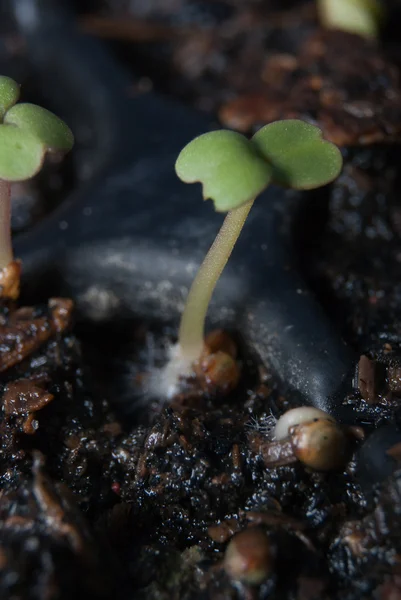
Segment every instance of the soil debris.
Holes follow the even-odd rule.
[[[3,396],[3,408],[6,417],[23,415],[24,419],[22,427],[24,433],[30,434],[34,434],[38,426],[38,422],[35,419],[35,412],[43,408],[54,399],[54,395],[48,392],[39,385],[34,383],[28,379],[20,379],[6,384]]]
[[[388,61],[374,42],[365,40],[359,36],[336,31],[322,31],[313,34],[304,42],[297,56],[277,55],[267,58],[261,76],[262,82],[253,93],[243,93],[220,109],[219,116],[224,125],[246,132],[276,120],[286,118],[301,118],[317,123],[322,129],[326,138],[340,146],[354,146],[401,140],[400,79],[398,69]],[[342,51],[344,47],[348,48],[346,54]]]
[[[55,333],[59,333],[63,331],[70,325],[70,321],[73,305],[70,300],[52,298],[48,304],[49,310],[48,315],[38,316],[34,308],[26,307],[20,308],[9,313],[3,322],[0,327],[0,372],[4,372],[23,360],[47,341]]]

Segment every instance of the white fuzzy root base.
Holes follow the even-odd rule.
[[[163,368],[155,370],[152,374],[149,381],[149,394],[162,399],[170,400],[183,388],[183,379],[191,376],[192,372],[192,361],[182,355],[179,344],[175,344],[168,349],[168,361]]]

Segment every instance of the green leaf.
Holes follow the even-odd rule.
[[[377,0],[319,0],[318,8],[320,19],[324,27],[332,29],[338,29],[365,37],[370,38],[378,38],[380,26],[384,18],[384,9],[382,3]]]
[[[0,126],[0,179],[12,182],[25,180],[30,178],[38,172],[42,165],[46,149],[42,143],[34,136],[30,133],[19,129],[13,126],[4,124]]]
[[[68,126],[58,117],[49,111],[41,107],[32,104],[22,103],[11,108],[6,114],[4,120],[5,123],[15,125],[20,129],[34,136],[50,151],[61,151],[66,152],[72,149],[74,138],[72,133]]]
[[[273,181],[283,186],[301,190],[313,189],[329,183],[337,177],[342,167],[342,157],[338,148],[333,144],[323,139],[321,129],[299,120],[285,120],[275,122],[265,126],[254,135],[251,141],[265,158],[273,167]]]
[[[191,141],[181,152],[176,163],[176,174],[186,183],[201,182],[203,186],[203,199],[211,198],[214,202],[216,211],[225,212],[237,207],[253,199],[266,188],[271,179],[271,168],[247,139],[243,135],[230,131],[222,130],[204,134]]]
[[[0,120],[2,121],[7,110],[15,104],[18,100],[20,92],[20,88],[18,84],[12,79],[8,77],[4,76],[0,76]]]

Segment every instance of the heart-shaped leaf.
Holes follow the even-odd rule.
[[[0,120],[2,121],[7,110],[15,104],[18,100],[20,92],[20,88],[18,84],[12,79],[8,77],[4,76],[0,76]]]
[[[44,157],[46,149],[42,143],[33,135],[14,126],[4,124],[0,126],[0,179],[12,182],[25,180],[30,178],[40,170]]]
[[[334,180],[340,172],[342,167],[342,158],[341,153],[335,145],[323,139],[321,129],[299,120],[285,120],[275,122],[265,126],[254,135],[251,141],[273,168],[273,181],[283,186],[301,190],[313,189],[326,184]]]
[[[270,183],[272,172],[271,166],[259,154],[257,150],[247,138],[236,132],[223,130],[210,132],[197,137],[186,146],[179,155],[175,166],[177,174],[186,183],[201,182],[203,186],[203,199],[211,198],[214,202],[216,211],[225,212],[233,209],[255,198]]]
[[[14,106],[5,114],[4,123],[15,125],[20,129],[34,136],[50,151],[61,151],[66,152],[72,149],[74,138],[72,133],[68,126],[58,117],[49,111],[41,107],[32,104],[22,103]]]

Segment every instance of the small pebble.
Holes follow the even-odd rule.
[[[273,569],[275,552],[267,535],[262,529],[251,527],[235,535],[229,543],[226,549],[224,560],[224,568],[229,577],[234,581],[254,586],[258,586],[272,574]]]
[[[314,419],[314,420],[294,426],[290,431],[291,441],[294,454],[304,465],[318,471],[324,471],[335,470],[344,467],[347,460],[348,452],[348,441],[344,431],[341,427],[332,420],[328,419]]]
[[[198,377],[200,383],[205,392],[212,394],[220,393],[226,394],[235,389],[239,381],[240,375],[240,369],[237,362],[228,354],[218,350],[217,352],[203,357],[195,367],[195,371]]]

